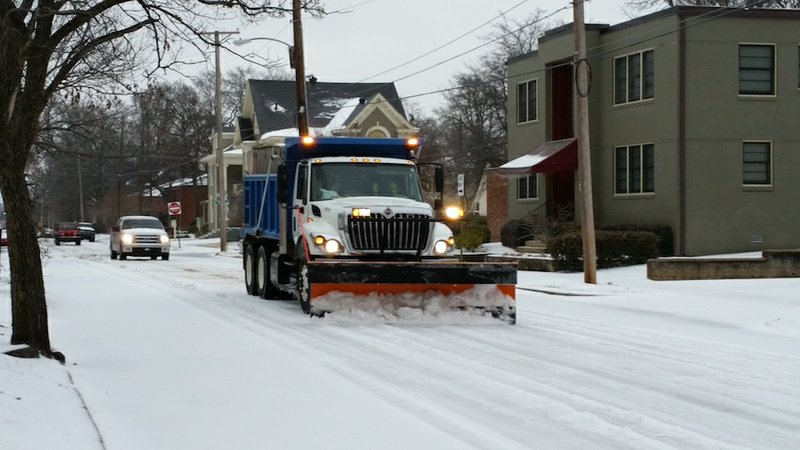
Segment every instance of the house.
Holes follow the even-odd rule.
[[[196,179],[188,178],[175,180],[161,186],[164,207],[171,202],[179,202],[181,206],[181,214],[170,218],[176,219],[178,228],[182,230],[186,230],[193,226],[199,229],[203,228],[203,223],[205,215],[203,208],[206,207],[208,198],[207,187],[208,175],[202,175]]]
[[[216,190],[219,164],[217,154],[219,144],[216,129],[212,134],[212,153],[200,159],[200,163],[205,165],[208,176],[207,183],[207,198],[201,202],[202,216],[208,230],[215,230],[219,228],[217,223],[219,203],[217,189]],[[237,184],[241,186],[242,170],[242,149],[233,146],[235,127],[223,127],[222,138],[224,173],[224,178],[226,182],[226,198],[230,204],[229,196]]]
[[[668,225],[674,233],[676,255],[698,255],[800,247],[800,176],[800,34],[800,10],[779,10],[695,7],[674,7],[617,25],[586,24],[587,66],[592,70],[589,97],[590,149],[595,223]],[[572,24],[551,30],[541,38],[536,51],[508,60],[508,163],[490,172],[496,183],[500,174],[508,185],[504,202],[490,202],[489,215],[504,213],[509,220],[530,214],[547,218],[573,216],[578,209],[577,159]]]

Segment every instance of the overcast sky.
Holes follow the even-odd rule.
[[[572,4],[565,0],[328,0],[323,3],[329,12],[343,11],[318,20],[305,16],[303,20],[306,75],[313,74],[321,81],[336,82],[395,82],[401,97],[417,96],[410,100],[426,110],[440,103],[441,95],[421,95],[450,87],[452,75],[490,50],[490,45],[469,51],[487,42],[482,37],[492,30],[491,24],[502,20],[499,16],[505,11],[511,19],[524,20],[539,8],[547,14],[558,11],[550,20],[572,23]],[[622,9],[625,0],[590,0],[585,7],[586,23],[616,24],[628,20]],[[290,17],[280,19],[270,19],[239,29],[240,33],[236,38],[267,37],[293,43]],[[284,60],[289,71],[286,48],[277,42],[254,41],[234,49],[244,54],[253,52]],[[223,70],[247,63],[228,52],[222,56]],[[456,39],[453,43],[423,57],[419,57]]]

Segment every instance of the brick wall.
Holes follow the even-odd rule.
[[[485,171],[487,184],[487,218],[488,224],[491,234],[491,242],[499,242],[500,240],[502,226],[507,222],[508,214],[507,189],[507,178],[499,175],[491,170]]]

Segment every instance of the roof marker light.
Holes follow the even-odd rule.
[[[315,139],[311,136],[303,136],[301,139],[301,143],[304,145],[312,145],[315,143]]]
[[[409,138],[407,141],[407,146],[412,147],[417,147],[419,144],[419,140],[416,138]]]

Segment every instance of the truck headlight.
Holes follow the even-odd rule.
[[[331,239],[332,240],[327,240],[324,245],[324,248],[327,253],[332,254],[337,253],[340,251],[341,247],[340,243],[338,241]]]
[[[169,241],[169,237],[166,235],[161,235],[160,238],[160,242],[163,244],[167,244]]]
[[[318,235],[313,237],[313,242],[316,246],[321,248],[326,254],[334,254],[339,253],[342,249],[342,244],[338,240],[334,239],[328,239],[321,235]]]
[[[121,236],[121,240],[123,244],[129,245],[133,243],[134,237],[133,239],[133,235],[129,234],[122,234]]]
[[[449,245],[447,241],[443,240],[440,240],[434,243],[433,252],[438,255],[443,255],[448,251],[449,247]]]

